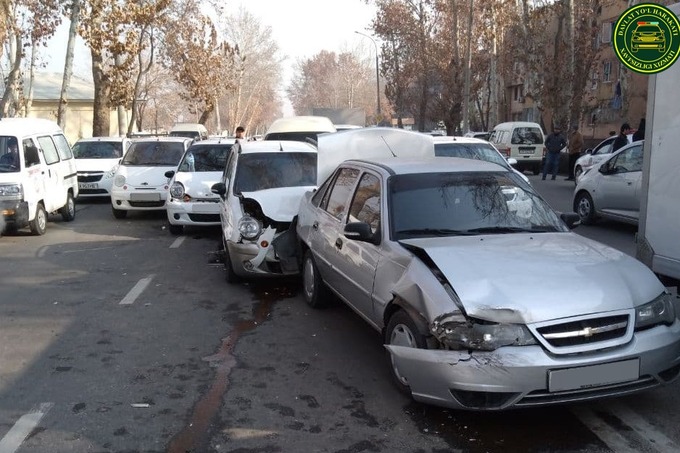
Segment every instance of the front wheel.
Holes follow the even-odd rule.
[[[595,214],[594,203],[591,196],[586,192],[580,192],[576,198],[575,205],[575,209],[579,216],[582,224],[589,225],[593,224],[595,221]]]
[[[34,219],[29,222],[29,226],[31,231],[34,235],[44,235],[46,231],[47,217],[47,213],[42,203],[38,203]]]
[[[313,257],[311,251],[307,250],[304,255],[303,260],[303,292],[305,300],[310,307],[315,308],[321,308],[327,305],[329,294],[329,292],[319,273]]]
[[[75,201],[73,195],[69,192],[67,196],[67,200],[65,205],[58,210],[61,215],[63,220],[67,222],[74,221],[76,213],[75,206]]]
[[[183,226],[181,225],[169,224],[169,232],[173,235],[181,235],[183,232]]]
[[[427,349],[427,343],[425,337],[421,334],[412,318],[404,310],[399,310],[393,314],[389,320],[385,333],[384,343],[390,345],[408,347],[422,349]],[[390,356],[391,369],[393,378],[397,387],[402,393],[410,395],[411,391],[408,380],[399,368],[393,357]]]

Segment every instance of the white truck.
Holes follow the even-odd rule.
[[[642,183],[640,202],[640,215],[637,239],[637,258],[651,268],[667,286],[680,286],[680,91],[677,86],[680,79],[680,61],[676,61],[672,66],[664,71],[649,77]],[[680,15],[680,2],[669,7],[676,15]]]

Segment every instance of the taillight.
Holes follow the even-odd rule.
[[[507,158],[510,157],[510,148],[498,148],[498,150],[501,154]]]

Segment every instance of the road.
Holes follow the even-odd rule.
[[[66,223],[51,215],[46,236],[34,237],[25,232],[0,238],[0,453],[27,452],[415,452],[607,452],[611,451],[680,452],[678,383],[638,395],[595,403],[496,413],[459,412],[416,403],[399,393],[391,383],[380,335],[341,303],[322,310],[312,310],[302,301],[297,280],[228,285],[218,258],[219,230],[188,230],[183,237],[168,234],[164,213],[134,214],[123,220],[113,220],[108,202],[79,201],[75,222]],[[635,228],[608,223],[579,228],[575,231],[634,255]],[[556,210],[570,210],[573,182],[544,180],[531,176],[532,183]]]

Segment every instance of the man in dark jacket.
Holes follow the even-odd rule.
[[[545,146],[547,150],[545,162],[543,169],[542,179],[545,180],[549,170],[552,176],[551,180],[555,180],[558,170],[560,158],[560,151],[568,144],[561,133],[561,128],[558,126],[553,126],[553,132],[548,137],[545,142]]]
[[[621,148],[625,146],[629,143],[627,135],[631,133],[631,126],[627,123],[623,123],[620,130],[620,134],[616,138],[612,146],[612,152],[614,152]]]

